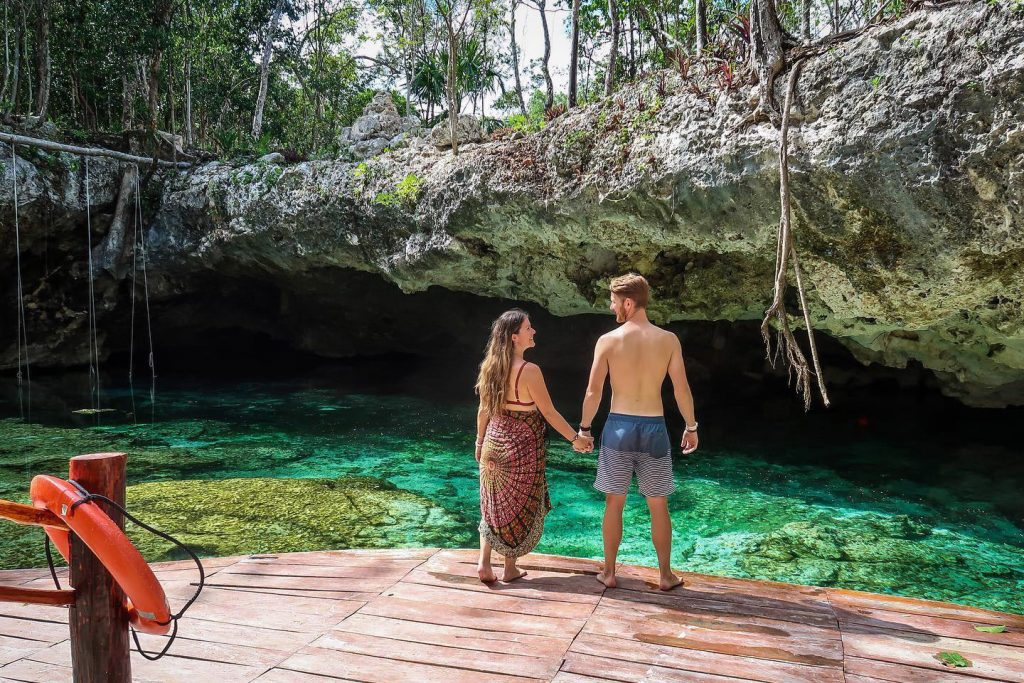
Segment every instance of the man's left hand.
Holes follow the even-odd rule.
[[[698,436],[696,431],[684,431],[683,437],[681,443],[682,453],[686,455],[691,453],[698,449]]]

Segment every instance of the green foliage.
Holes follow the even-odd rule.
[[[975,625],[974,627],[976,631],[980,632],[997,634],[995,633],[1002,633],[1006,631],[1005,625],[984,626],[980,625]]]
[[[951,651],[942,651],[936,657],[946,666],[957,668],[969,667],[973,664],[960,653]]]
[[[387,192],[380,192],[375,195],[371,202],[372,204],[386,207],[413,206],[418,198],[423,184],[422,179],[413,173],[409,173],[398,184],[393,191]]]

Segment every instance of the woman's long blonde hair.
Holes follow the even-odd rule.
[[[511,336],[518,332],[528,317],[526,311],[516,308],[505,312],[493,322],[483,361],[481,363],[478,378],[475,389],[485,410],[492,416],[499,414],[506,402],[507,384],[511,371],[514,355],[514,345]]]

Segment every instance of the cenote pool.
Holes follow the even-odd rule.
[[[66,459],[73,454],[115,450],[129,453],[129,506],[142,518],[175,535],[208,556],[353,547],[425,546],[474,547],[478,517],[477,481],[472,450],[475,408],[470,391],[471,375],[438,371],[399,379],[403,373],[379,363],[366,369],[348,367],[259,382],[161,379],[152,403],[147,382],[133,392],[106,381],[101,405],[114,411],[87,417],[71,413],[90,404],[82,373],[44,378],[33,384],[32,415],[23,419],[9,379],[0,397],[0,497],[25,501],[30,477],[37,473],[66,474]],[[861,398],[831,411],[800,412],[720,399],[699,407],[703,448],[691,457],[674,457],[678,489],[670,501],[674,523],[673,565],[685,570],[841,587],[965,603],[1024,614],[1024,462],[1014,434],[1019,432],[1021,412],[911,407],[906,399]],[[538,551],[599,558],[602,496],[591,488],[597,455],[576,455],[566,443],[549,438],[549,482],[554,506]],[[44,564],[39,531],[0,523],[0,569]],[[621,560],[655,565],[644,501],[631,494]],[[163,540],[132,534],[150,560],[177,558]],[[578,401],[574,387],[554,386],[556,402],[571,420],[577,419]],[[797,400],[778,392],[773,401],[789,406]]]

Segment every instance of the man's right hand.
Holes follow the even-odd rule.
[[[683,437],[681,443],[682,453],[686,455],[691,453],[698,449],[698,436],[696,431],[684,431]]]

